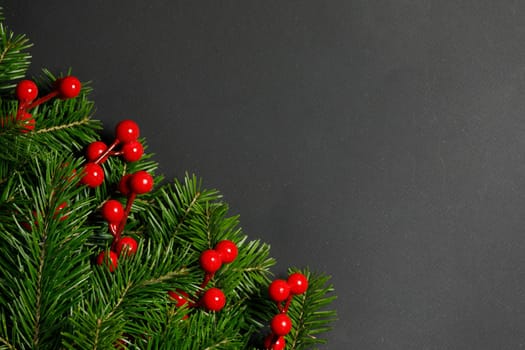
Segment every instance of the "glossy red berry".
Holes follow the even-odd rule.
[[[301,273],[295,272],[297,273],[293,273],[288,277],[287,281],[290,287],[290,292],[293,294],[301,294],[305,292],[307,290],[308,286],[308,281],[305,275]]]
[[[181,307],[186,304],[188,303],[189,297],[188,293],[182,290],[178,289],[174,291],[169,291],[168,294],[176,303],[176,307]]]
[[[271,329],[274,334],[280,336],[284,336],[289,333],[292,327],[292,323],[291,320],[288,315],[284,313],[280,313],[280,314],[275,315],[271,321],[270,326]]]
[[[77,97],[80,92],[81,88],[81,84],[77,77],[71,76],[66,76],[58,81],[58,91],[61,98],[66,99]]]
[[[96,141],[89,144],[86,149],[86,157],[89,162],[93,162],[97,160],[107,149],[108,148],[106,144],[104,142],[100,141]]]
[[[120,223],[124,217],[124,209],[122,205],[118,200],[110,199],[104,203],[101,210],[103,218],[110,223]]]
[[[35,127],[36,122],[35,121],[31,114],[26,112],[23,112],[17,116],[17,121],[19,124],[21,128],[20,132],[25,133],[32,131]]]
[[[119,182],[119,187],[118,185],[119,192],[120,192],[124,195],[128,195],[131,191],[130,187],[129,186],[129,181],[131,177],[132,174],[127,174],[123,176]]]
[[[274,350],[284,350],[286,346],[285,338],[282,336],[277,337],[273,334],[269,334],[265,339],[264,341],[264,345],[265,349]]]
[[[59,215],[67,206],[68,204],[67,202],[63,202],[58,206],[57,207],[55,211],[55,217]],[[60,217],[60,221],[63,221],[67,219],[68,217],[68,215],[64,215]]]
[[[120,142],[125,143],[137,140],[139,136],[140,132],[138,125],[133,121],[128,119],[122,121],[117,124],[115,133],[116,135],[116,139]]]
[[[238,250],[236,244],[233,242],[229,240],[222,240],[217,243],[214,249],[220,254],[223,263],[229,263],[233,262],[236,258],[238,254]]]
[[[222,265],[222,260],[220,255],[217,251],[213,250],[209,249],[211,250],[206,250],[201,253],[199,261],[201,267],[206,273],[211,274],[215,273],[218,269],[219,270]]]
[[[129,187],[132,192],[136,194],[143,194],[148,192],[152,190],[153,184],[153,177],[147,172],[143,170],[133,173],[128,182]]]
[[[33,81],[29,80],[22,80],[17,84],[16,89],[16,95],[18,99],[21,103],[28,103],[35,99],[38,95],[38,89],[36,85]]]
[[[131,142],[126,142],[122,147],[122,156],[125,161],[130,162],[134,162],[139,160],[142,156],[144,152],[144,151],[143,147],[141,143],[137,141],[129,141]]]
[[[92,188],[98,187],[103,183],[104,179],[104,173],[102,167],[97,164],[93,163],[87,163],[84,168],[83,176],[80,182]]]
[[[130,237],[123,237],[117,242],[116,247],[116,251],[118,255],[118,256],[122,256],[124,253],[124,256],[128,256],[132,255],[136,253],[138,247],[138,243],[137,242],[134,238]]]
[[[281,302],[285,300],[289,297],[290,293],[290,287],[287,281],[280,279],[276,279],[270,284],[268,289],[269,295],[272,300],[276,302]]]
[[[106,265],[110,270],[112,272],[117,268],[118,262],[118,258],[116,253],[112,251],[109,251],[109,256],[108,256],[106,251],[102,251],[98,256],[96,261],[97,265]]]
[[[210,311],[220,311],[225,306],[226,302],[226,298],[224,294],[220,289],[216,288],[210,288],[203,294],[202,299],[202,303],[205,308]]]

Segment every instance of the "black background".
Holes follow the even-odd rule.
[[[288,265],[305,266],[331,274],[339,297],[336,306],[340,317],[325,349],[517,349],[525,347],[525,188],[525,4],[521,1],[184,1],[5,1],[8,24],[18,32],[27,33],[34,43],[32,73],[45,66],[58,73],[72,67],[81,80],[91,80],[98,109],[95,118],[103,120],[109,133],[120,118],[136,118],[166,177],[181,177],[186,170],[203,177],[206,186],[220,189],[249,236],[268,241],[278,262],[275,273],[282,273]]]

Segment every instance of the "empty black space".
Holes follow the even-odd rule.
[[[28,34],[34,45],[32,75],[44,67],[63,73],[70,67],[81,80],[91,80],[97,109],[95,117],[103,121],[108,134],[119,120],[130,117],[138,121],[163,175],[180,178],[187,171],[203,178],[206,186],[220,189],[234,214],[240,214],[242,227],[251,238],[261,238],[272,245],[272,255],[277,258],[276,275],[282,274],[288,266],[304,266],[331,274],[339,298],[335,305],[340,317],[324,349],[519,349],[525,347],[525,9],[524,1],[351,0],[345,1],[140,1],[136,0],[48,1],[3,1],[8,24],[15,31]]]

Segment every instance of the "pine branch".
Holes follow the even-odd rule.
[[[330,324],[336,320],[336,312],[325,308],[336,298],[333,294],[334,290],[332,285],[328,284],[330,277],[324,275],[311,273],[308,269],[301,270],[295,269],[290,269],[288,273],[301,272],[307,277],[309,284],[307,291],[301,295],[294,296],[288,313],[292,321],[293,326],[291,331],[286,337],[287,349],[306,349],[317,344],[321,344],[326,343],[326,340],[318,337],[319,334],[327,332],[331,329]]]
[[[8,184],[17,188],[9,190],[15,195],[11,202],[2,203],[10,216],[4,216],[0,228],[0,239],[5,243],[1,246],[2,256],[0,263],[0,279],[8,280],[9,284],[0,287],[2,298],[11,302],[2,309],[3,314],[10,315],[7,327],[15,337],[11,342],[29,347],[49,348],[56,344],[64,324],[65,316],[69,310],[79,299],[76,288],[83,288],[90,273],[86,260],[91,253],[85,249],[84,243],[91,234],[90,230],[83,226],[87,216],[91,199],[81,197],[81,190],[70,177],[75,161],[54,156],[48,158],[46,162],[35,159],[31,163],[32,167]],[[58,212],[60,203],[69,203],[65,212]],[[0,332],[2,338],[9,339],[9,331]]]
[[[25,35],[16,35],[2,23],[0,23],[0,91],[5,91],[14,87],[15,86],[14,81],[24,77],[29,66],[31,56],[24,50],[26,50],[33,45],[29,41]]]

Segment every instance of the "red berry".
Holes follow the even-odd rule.
[[[147,172],[142,170],[133,174],[129,180],[128,184],[132,192],[136,194],[143,194],[148,192],[152,190],[153,184],[153,177]]]
[[[282,336],[277,337],[273,334],[269,334],[265,339],[264,341],[264,345],[265,349],[276,350],[284,350],[286,345],[285,338]]]
[[[130,179],[132,174],[125,174],[121,179],[119,183],[119,191],[124,195],[128,195],[131,191],[130,187],[129,186],[129,179]]]
[[[106,251],[102,251],[98,256],[96,261],[97,265],[102,265],[104,264],[109,267],[110,271],[112,272],[117,268],[118,262],[118,258],[116,253],[112,251],[109,251],[109,256],[110,257],[106,256]]]
[[[289,333],[292,327],[292,323],[291,320],[288,315],[284,313],[280,313],[280,314],[275,315],[271,321],[271,322],[270,326],[273,333],[279,336],[284,336]]]
[[[144,152],[144,151],[143,147],[141,143],[137,141],[129,141],[131,142],[126,142],[122,147],[122,156],[126,162],[134,162],[139,160],[142,156]]]
[[[102,167],[97,164],[93,163],[87,163],[84,168],[83,175],[82,180],[81,178],[81,183],[93,188],[100,186],[104,180],[104,173]]]
[[[55,217],[65,208],[68,206],[67,202],[63,202],[56,208],[55,213]],[[69,216],[65,215],[60,218],[60,221],[63,221],[67,219],[68,217]]]
[[[30,223],[28,222],[21,222],[21,226],[27,230],[28,231],[32,231],[32,228]],[[36,220],[38,214],[37,213],[34,209],[32,212],[33,219],[34,217],[35,219],[33,222],[35,227],[38,226],[38,221]]]
[[[140,131],[138,125],[134,121],[130,120],[123,120],[117,124],[115,133],[116,135],[116,139],[120,142],[127,143],[125,142],[135,141],[138,139]]]
[[[272,350],[284,350],[286,346],[285,338],[282,336],[280,336],[275,342],[273,345]]]
[[[306,276],[301,273],[295,272],[297,273],[293,273],[288,277],[287,281],[290,287],[290,290],[292,294],[301,294],[305,292],[307,290],[308,286],[308,281],[306,277]]]
[[[66,99],[77,97],[80,92],[81,88],[81,83],[76,77],[72,76],[66,76],[58,81],[58,91],[61,98]]]
[[[235,243],[229,240],[222,240],[216,244],[214,249],[218,252],[221,257],[223,263],[230,263],[234,261],[237,256],[238,252],[238,251],[237,247]]]
[[[285,300],[289,297],[290,293],[290,287],[287,281],[280,279],[275,279],[269,286],[269,290],[268,288],[270,298],[274,301],[277,302],[281,302]]]
[[[176,307],[181,307],[186,304],[187,304],[189,299],[189,296],[185,291],[178,289],[175,291],[169,291],[168,294],[176,303]]]
[[[201,253],[200,258],[200,263],[201,267],[206,273],[211,274],[215,273],[218,269],[219,270],[222,265],[222,260],[220,255],[217,251],[213,250],[209,249],[211,250],[206,250]]]
[[[211,311],[220,311],[224,307],[226,303],[226,299],[224,293],[220,289],[216,288],[210,288],[203,294],[202,299],[203,306],[207,309]]]
[[[130,237],[123,237],[117,242],[116,249],[118,256],[125,254],[125,256],[129,256],[135,254],[137,250],[138,245],[137,241],[134,238]]]
[[[104,142],[100,141],[96,141],[89,144],[86,149],[86,157],[88,161],[93,162],[97,160],[107,149],[108,148],[106,144]]]
[[[110,223],[120,223],[124,217],[124,209],[122,205],[118,200],[110,199],[104,203],[101,210],[103,218]]]
[[[31,114],[26,112],[23,112],[17,116],[17,120],[21,126],[21,131],[22,133],[26,133],[33,130],[35,127],[36,122],[35,121]]]
[[[16,94],[19,101],[23,103],[28,103],[35,99],[38,95],[38,89],[36,85],[33,81],[29,80],[21,80],[17,85],[16,90]]]

